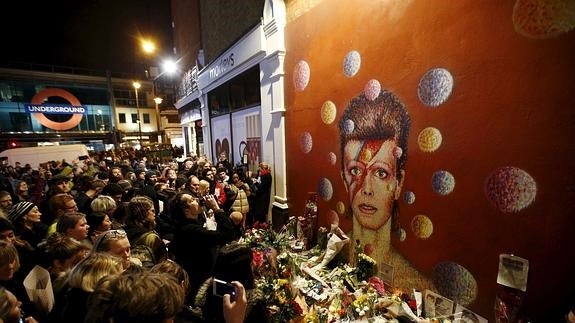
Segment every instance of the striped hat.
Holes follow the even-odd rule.
[[[24,201],[25,202],[21,202],[14,204],[10,210],[8,215],[12,223],[16,225],[23,216],[28,214],[33,207],[35,206],[33,203]]]

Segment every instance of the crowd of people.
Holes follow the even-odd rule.
[[[180,162],[172,161],[159,164],[134,151],[115,151],[92,155],[73,161],[50,161],[33,170],[25,161],[17,161],[13,167],[3,164],[0,170],[0,322],[75,322],[239,322],[264,320],[262,305],[254,290],[254,278],[251,272],[251,250],[241,242],[245,229],[257,222],[267,222],[270,203],[272,179],[269,166],[262,162],[253,174],[243,165],[233,167],[224,154],[214,164],[204,156],[187,158]],[[49,273],[54,302],[48,310],[27,295],[24,281],[38,265]],[[210,292],[214,278],[230,282],[235,288],[234,295],[215,296]]]

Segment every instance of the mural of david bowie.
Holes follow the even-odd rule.
[[[413,267],[391,244],[391,232],[398,233],[400,229],[398,219],[398,203],[406,173],[407,147],[410,124],[410,118],[403,104],[391,92],[383,90],[375,100],[369,100],[362,94],[352,99],[344,111],[339,123],[340,141],[340,150],[342,161],[342,177],[348,196],[353,219],[352,244],[350,251],[355,250],[357,239],[365,250],[372,250],[367,254],[377,262],[378,271],[392,271],[392,285],[402,289],[435,290],[432,280]],[[354,257],[352,251],[350,257]]]

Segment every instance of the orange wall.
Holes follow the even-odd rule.
[[[343,110],[350,99],[361,93],[369,80],[377,79],[383,88],[392,91],[406,106],[411,118],[407,172],[403,189],[416,193],[415,203],[409,205],[402,199],[400,205],[401,226],[407,231],[406,241],[393,240],[394,245],[416,267],[429,275],[439,262],[452,261],[466,268],[478,282],[477,299],[468,307],[492,321],[499,253],[512,253],[530,261],[527,297],[523,309],[530,317],[541,317],[558,309],[567,295],[575,293],[575,252],[571,236],[575,223],[575,126],[575,31],[565,32],[540,39],[527,37],[515,31],[512,17],[515,1],[488,0],[428,1],[388,0],[325,1],[288,23],[286,67],[288,197],[292,215],[303,213],[307,192],[316,190],[321,177],[327,178],[333,184],[333,197],[327,201],[319,199],[320,224],[327,224],[327,210],[335,210],[337,202],[349,203],[340,175],[341,166],[337,125]],[[530,175],[536,183],[536,198],[527,207],[517,212],[503,212],[492,205],[484,191],[485,184],[491,173],[502,166],[517,167]],[[446,68],[454,78],[452,93],[444,103],[435,108],[426,107],[418,97],[418,85],[425,72],[437,67]],[[441,130],[443,142],[434,153],[419,150],[417,138],[420,131],[429,125]],[[431,187],[432,174],[438,170],[447,170],[455,177],[455,188],[449,195],[439,196]],[[433,224],[433,234],[427,239],[417,238],[410,229],[410,222],[418,213],[428,216]],[[361,67],[353,78],[343,74],[343,58],[353,49],[361,54]],[[296,63],[306,61],[310,68],[309,84],[301,91],[294,86]],[[326,125],[320,117],[322,103],[332,100],[337,108],[336,120]],[[304,132],[309,132],[313,140],[312,150],[304,154],[299,141]],[[351,218],[340,215],[341,226],[348,232],[351,228]],[[337,162],[332,166],[327,159],[330,152],[336,153]]]

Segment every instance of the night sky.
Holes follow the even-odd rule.
[[[141,35],[154,38],[160,51],[157,57],[169,55],[172,48],[170,6],[170,0],[65,0],[51,1],[39,0],[29,1],[10,1],[11,11],[3,10],[0,26],[2,31],[0,55],[0,65],[4,66],[8,63],[31,63],[63,66],[131,73],[141,71],[143,65],[155,65],[153,59],[144,57],[138,46],[137,37]]]

